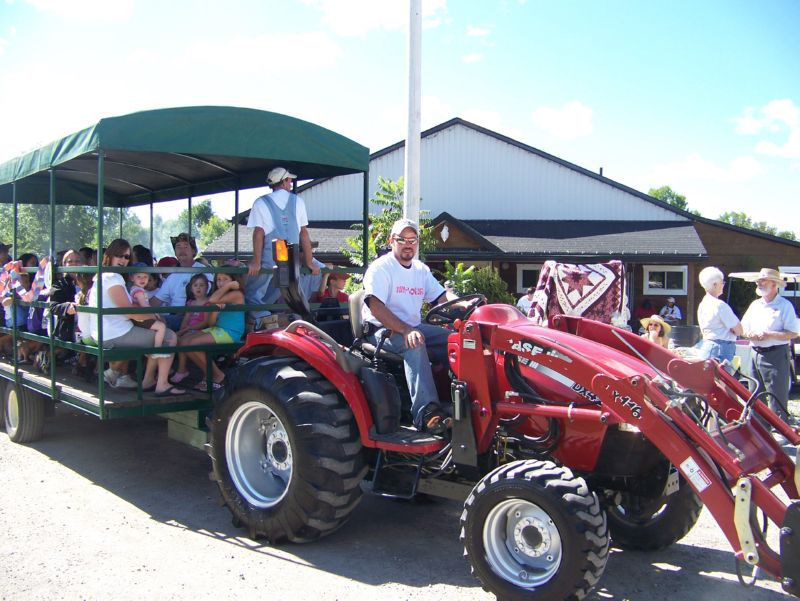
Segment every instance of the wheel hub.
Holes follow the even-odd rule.
[[[562,556],[562,542],[558,529],[548,513],[535,503],[521,499],[507,499],[494,506],[489,512],[484,523],[483,540],[488,564],[495,573],[506,580],[522,588],[534,588],[542,585],[554,577],[560,567]]]
[[[550,550],[551,542],[551,538],[548,530],[540,520],[535,518],[527,517],[518,521],[514,529],[514,536],[515,550],[519,548],[519,552],[531,557],[539,557]]]
[[[226,432],[226,458],[230,475],[236,488],[249,503],[257,508],[262,509],[273,507],[281,501],[287,493],[293,473],[293,455],[288,432],[279,417],[263,402],[251,401],[242,404],[234,412],[229,421]]]
[[[289,470],[291,466],[292,457],[288,439],[285,431],[281,430],[273,429],[268,436],[266,444],[267,452],[267,457],[272,466],[279,471]]]
[[[6,396],[6,403],[5,418],[10,430],[16,430],[19,426],[19,414],[20,414],[18,398],[16,390],[11,389]]]

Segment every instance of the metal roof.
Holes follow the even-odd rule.
[[[475,260],[544,259],[559,257],[597,257],[624,258],[630,260],[668,261],[706,258],[707,252],[691,222],[670,222],[549,221],[527,220],[459,220],[444,212],[431,221],[431,225],[435,226],[444,221],[461,229],[476,241],[478,248],[440,248],[428,254],[429,259],[440,257],[470,257]],[[356,235],[349,221],[312,222],[308,228],[311,239],[319,244],[314,254],[328,258],[339,255],[346,238]],[[232,256],[234,251],[234,230],[231,228],[204,250],[204,255],[214,258]],[[245,256],[252,254],[252,230],[240,224],[239,229],[240,255]]]
[[[102,119],[98,123],[0,165],[0,202],[12,202],[12,183],[16,182],[18,203],[49,203],[49,169],[56,171],[56,204],[96,204],[98,152],[104,150],[104,202],[106,206],[132,206],[265,185],[266,171],[277,165],[285,167],[303,179],[322,178],[368,171],[369,153],[367,148],[334,132],[308,122],[276,113],[244,108],[204,106],[161,109]]]

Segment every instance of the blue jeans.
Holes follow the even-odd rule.
[[[699,352],[702,359],[714,359],[721,363],[726,360],[730,363],[735,355],[736,345],[735,341],[728,341],[713,339],[703,339],[697,343],[695,347]]]
[[[450,332],[443,328],[426,324],[421,324],[415,328],[425,336],[425,345],[414,348],[406,348],[404,335],[396,332],[384,342],[383,348],[402,356],[404,364],[404,370],[412,402],[411,412],[414,424],[417,428],[421,428],[422,410],[430,403],[440,404],[433,378],[429,356],[435,361],[447,364],[447,339]],[[367,337],[369,342],[377,346],[377,335],[371,335]],[[380,329],[376,334],[382,333]]]
[[[272,274],[260,274],[256,276],[248,276],[245,282],[245,304],[272,304],[276,302],[279,295],[279,291],[271,285],[272,279]],[[249,311],[250,317],[254,320],[258,320],[259,318],[268,316],[272,313],[266,309]]]

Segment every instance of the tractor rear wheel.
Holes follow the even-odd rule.
[[[9,383],[4,387],[3,400],[4,427],[9,437],[13,442],[22,443],[34,442],[41,438],[43,431],[45,415],[45,396],[28,389]]]
[[[623,549],[636,550],[657,550],[673,544],[685,536],[698,520],[703,507],[702,502],[681,476],[679,489],[671,495],[653,499],[627,493],[623,493],[620,503],[606,506],[609,527],[613,544]]]
[[[229,377],[231,389],[218,405],[210,422],[213,475],[236,524],[246,526],[252,538],[267,538],[272,544],[283,541],[306,542],[331,533],[344,523],[360,500],[361,494],[360,483],[367,471],[357,428],[349,405],[329,381],[302,360],[282,357],[251,361]]]
[[[561,467],[549,461],[527,460],[514,462],[498,467],[483,478],[475,487],[466,502],[461,518],[461,539],[473,571],[486,589],[501,599],[516,600],[582,599],[595,585],[604,571],[608,556],[609,539],[605,514],[595,494],[590,491],[584,479],[576,476],[566,467]]]

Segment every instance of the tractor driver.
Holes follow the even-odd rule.
[[[433,378],[428,351],[434,360],[446,362],[448,329],[421,323],[421,310],[423,302],[438,304],[447,300],[456,300],[457,296],[447,291],[433,276],[428,266],[415,258],[419,241],[419,231],[416,223],[408,219],[400,219],[393,224],[390,236],[391,251],[370,264],[364,276],[365,302],[362,311],[368,342],[377,345],[377,334],[385,327],[391,334],[384,343],[384,348],[403,357],[405,373],[412,402],[412,415],[416,429],[437,434],[445,431],[449,421],[448,415],[441,408]]]

